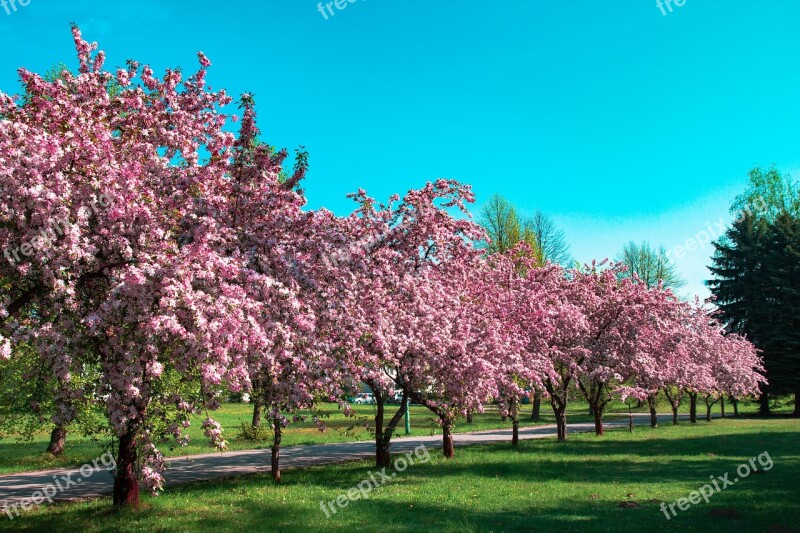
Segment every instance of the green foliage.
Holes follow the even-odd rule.
[[[681,277],[677,268],[667,255],[665,247],[654,248],[647,241],[640,244],[630,241],[623,249],[617,260],[625,265],[629,269],[622,275],[630,277],[636,276],[649,287],[654,287],[661,281],[665,288],[679,289],[685,286],[685,282]]]
[[[541,261],[541,251],[536,240],[536,236],[531,227],[524,224],[520,218],[515,207],[507,200],[498,194],[494,194],[480,212],[480,223],[486,230],[489,240],[485,245],[488,254],[504,253],[515,247],[519,243],[523,242],[529,246],[536,257]]]
[[[774,168],[766,172],[755,169],[750,174],[750,186],[733,204],[732,211],[738,216],[722,238],[714,244],[716,250],[710,270],[714,277],[708,284],[724,319],[730,329],[747,336],[762,352],[769,382],[767,390],[770,394],[799,393],[800,389],[800,208],[800,189]]]
[[[248,422],[242,421],[241,423],[240,430],[236,437],[237,440],[262,442],[271,439],[273,436],[273,432],[270,426],[264,425],[257,427]]]

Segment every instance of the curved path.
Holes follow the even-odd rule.
[[[84,474],[78,469],[61,469],[0,476],[0,514],[10,512],[9,506],[28,500],[38,491],[55,493],[43,501],[71,501],[111,495],[114,478],[101,465],[97,468],[84,468]],[[188,456],[169,459],[165,477],[166,485],[171,486],[183,483],[270,471],[270,449],[261,449]],[[281,468],[294,468],[337,463],[374,457],[374,441],[360,441],[356,442],[286,447],[281,450]],[[468,433],[454,434],[455,446],[511,441],[511,429],[499,429]],[[429,436],[396,438],[392,440],[391,453],[407,453],[422,444],[431,449],[441,448],[442,440],[440,435]],[[552,438],[556,433],[555,424],[519,428],[520,439]],[[605,428],[627,427],[629,422],[627,414],[605,420]],[[594,423],[570,423],[567,430],[572,433],[594,431]],[[636,426],[649,423],[649,414],[633,414]],[[671,422],[671,415],[659,415],[659,423]]]

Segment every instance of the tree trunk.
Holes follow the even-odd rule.
[[[468,410],[466,416],[466,423],[468,424],[472,424],[473,422],[473,414],[472,410]]]
[[[557,439],[564,442],[567,438],[566,406],[566,402],[562,405],[551,395],[551,404],[554,414],[557,427]]]
[[[593,407],[594,417],[596,436],[604,436],[604,428],[602,418],[602,410],[597,407]]]
[[[724,396],[722,395],[720,395],[720,399],[719,400],[720,402],[721,418],[725,418],[725,403]]]
[[[760,416],[770,416],[769,395],[765,392],[760,395],[759,401],[760,403]]]
[[[658,428],[658,420],[656,406],[656,398],[652,396],[648,396],[647,400],[649,408],[650,416],[650,420],[651,428]]]
[[[739,400],[731,396],[731,403],[733,407],[734,411],[734,417],[738,417],[739,416],[738,405]]]
[[[690,401],[690,423],[697,423],[697,393],[689,393]]]
[[[711,405],[707,405],[706,416],[706,421],[711,423],[712,419],[711,413],[712,407]]]
[[[385,397],[374,383],[367,383],[372,388],[376,403],[375,427],[376,449],[376,467],[381,468],[391,466],[390,446],[392,437],[397,426],[405,415],[408,408],[408,403],[409,396],[408,391],[404,389],[403,394],[399,408],[385,426]]]
[[[282,430],[280,421],[276,419],[274,423],[274,434],[273,445],[271,451],[271,467],[273,479],[276,484],[281,484],[280,459],[280,448],[282,437]]]
[[[259,399],[255,399],[253,402],[253,408],[252,427],[257,428],[261,427],[262,409],[262,405]]]
[[[452,421],[448,419],[442,419],[443,441],[443,453],[445,458],[450,459],[454,458],[455,456],[454,444],[452,430]]]
[[[113,494],[113,505],[118,508],[125,507],[138,507],[139,501],[139,485],[137,471],[136,472],[137,452],[135,440],[135,435],[133,431],[129,431],[120,437],[118,454],[116,463],[117,471],[114,479]]]
[[[671,405],[672,413],[672,419],[673,425],[678,425],[678,407],[674,405]]]
[[[798,417],[800,417],[800,391],[795,393],[795,405],[793,413],[793,416]]]
[[[517,417],[512,418],[512,447],[517,447],[519,443],[519,421]]]
[[[384,437],[384,423],[385,409],[383,396],[376,388],[372,388],[376,402],[375,429],[376,447],[376,468],[389,467],[391,462],[389,450],[389,443]]]
[[[47,449],[47,452],[54,456],[59,456],[63,453],[67,434],[67,429],[62,427],[57,427],[52,430],[49,445]]]
[[[512,408],[510,414],[512,421],[512,447],[517,447],[519,443],[519,422],[518,409],[517,405],[516,400],[512,403]]]
[[[531,420],[537,421],[541,419],[541,393],[537,392],[533,392]]]

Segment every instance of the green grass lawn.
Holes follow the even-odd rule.
[[[0,526],[23,531],[69,530],[92,531],[566,531],[645,531],[671,529],[694,531],[796,531],[800,520],[800,420],[787,418],[721,420],[633,431],[614,430],[601,439],[588,434],[572,435],[566,444],[550,439],[522,442],[518,450],[502,444],[457,449],[457,459],[445,460],[432,450],[430,462],[414,465],[370,493],[370,498],[353,501],[327,518],[319,502],[334,500],[376,472],[372,464],[365,461],[284,472],[284,485],[275,487],[267,474],[177,487],[156,498],[145,497],[140,511],[112,512],[109,499],[43,507],[14,521],[0,521]],[[752,475],[668,520],[660,509],[660,501],[670,503],[688,496],[715,476],[734,475],[738,466],[767,451],[774,466],[768,471]]]
[[[102,443],[91,440],[73,432],[69,434],[65,451],[61,457],[55,458],[45,452],[49,439],[49,428],[37,434],[32,442],[20,442],[11,437],[0,440],[0,475],[5,474],[64,467],[77,467],[90,461],[103,453]],[[372,423],[376,407],[368,405],[353,405],[356,416],[349,419],[343,415],[336,404],[323,404],[319,410],[325,415],[326,431],[321,432],[309,421],[293,424],[283,434],[283,446],[315,444],[364,440],[372,440],[372,435],[366,425]],[[271,446],[270,441],[254,441],[235,438],[240,432],[242,421],[250,423],[252,416],[252,406],[245,404],[225,404],[212,415],[222,424],[230,450],[258,449]],[[189,446],[181,448],[172,441],[160,444],[159,449],[168,457],[216,452],[202,433],[200,416],[187,431],[192,440]],[[488,406],[486,413],[475,414],[472,424],[467,424],[463,419],[457,422],[456,432],[475,431],[510,427],[510,423],[502,421],[495,406]],[[441,434],[431,412],[422,406],[414,405],[412,409],[412,435],[422,435]],[[530,405],[522,405],[521,425],[551,424],[555,422],[549,403],[543,403],[541,408],[542,418],[539,422],[530,420]],[[588,415],[588,405],[582,401],[572,401],[568,410],[568,422],[587,422],[593,420]],[[617,413],[627,413],[627,406],[619,402],[614,402],[608,406],[607,412],[610,417]],[[757,408],[757,404],[742,405],[742,412],[753,413]],[[387,419],[394,413],[396,406],[388,406]],[[398,429],[400,437],[405,434],[402,421]],[[668,413],[670,409],[665,405],[660,411]],[[700,404],[700,410],[703,415],[705,407]],[[638,412],[647,411],[643,406]]]

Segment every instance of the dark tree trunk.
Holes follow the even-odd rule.
[[[731,396],[731,403],[733,407],[734,411],[734,417],[738,417],[739,415],[738,404],[739,400]]]
[[[452,421],[448,419],[442,419],[443,441],[443,454],[445,458],[450,459],[455,457],[454,443],[452,429]]]
[[[670,393],[670,387],[664,387],[663,391],[668,401],[669,401],[672,413],[672,421],[673,425],[678,425],[678,412],[682,395],[680,391],[677,391],[674,395]]]
[[[551,395],[551,406],[553,410],[557,427],[557,439],[564,442],[567,438],[566,404],[565,401],[563,405]]]
[[[760,415],[765,416],[769,416],[770,414],[769,398],[768,394],[764,392],[760,396],[759,400],[760,404]]]
[[[653,396],[648,396],[647,400],[650,414],[650,420],[651,428],[658,428],[658,420],[656,406],[656,398]]]
[[[280,422],[277,418],[274,422],[274,432],[273,445],[271,449],[271,469],[274,482],[277,484],[281,484],[280,459],[280,448],[282,437],[282,430]]]
[[[798,417],[800,417],[800,392],[796,392],[795,395],[795,405],[793,413],[793,416]]]
[[[604,436],[604,428],[602,418],[602,410],[597,407],[593,407],[596,436]]]
[[[57,427],[52,430],[49,445],[47,449],[47,452],[54,456],[59,456],[63,453],[67,434],[67,429],[62,427]]]
[[[720,398],[720,402],[721,418],[725,418],[726,417],[725,412],[725,403],[724,396],[721,395]]]
[[[531,420],[537,421],[541,419],[541,393],[537,392],[533,392]]]
[[[114,479],[113,494],[113,505],[118,508],[125,507],[138,507],[139,501],[139,486],[138,477],[136,469],[137,453],[135,438],[135,434],[130,431],[120,437],[118,454],[116,463],[117,471]]]
[[[444,457],[450,459],[455,457],[454,443],[452,429],[453,431],[453,420],[449,415],[447,411],[443,409],[435,403],[417,393],[413,393],[411,396],[415,402],[424,406],[439,417],[439,421],[442,428],[443,448],[443,453]],[[404,412],[398,411],[393,419],[393,423],[398,423]],[[408,390],[404,390],[404,400],[409,394]]]
[[[396,428],[400,421],[404,417],[408,407],[408,391],[404,390],[399,408],[385,426],[385,397],[378,387],[373,383],[367,383],[372,388],[376,403],[375,428],[376,450],[376,467],[381,468],[391,466],[390,446],[392,437]]]
[[[519,421],[517,417],[512,418],[512,446],[517,447],[519,443]]]
[[[512,404],[510,415],[512,422],[512,447],[517,447],[519,443],[519,420],[517,404],[515,400]]]
[[[697,393],[689,393],[690,401],[690,423],[697,423]]]
[[[470,410],[468,410],[466,416],[466,423],[468,424],[472,424],[473,422],[473,412]]]
[[[258,399],[253,402],[253,410],[252,425],[254,428],[258,428],[261,426],[262,412],[262,404]]]
[[[712,405],[707,405],[706,416],[706,420],[707,422],[711,422],[712,420],[711,412],[712,408]]]
[[[376,402],[375,429],[376,447],[376,464],[377,468],[381,468],[390,466],[391,461],[390,457],[388,440],[384,438],[384,426],[385,408],[383,395],[376,388],[372,388]]]

